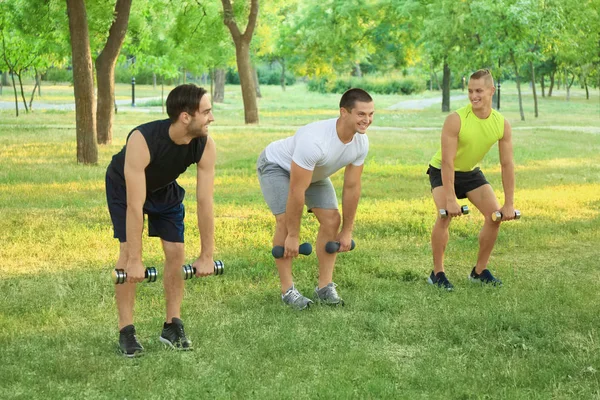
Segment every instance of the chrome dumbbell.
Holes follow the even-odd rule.
[[[112,272],[112,279],[115,284],[124,284],[127,280],[127,273],[122,269],[114,269]],[[145,282],[155,282],[157,278],[157,271],[155,267],[150,267],[145,269]]]
[[[465,215],[469,214],[470,211],[467,205],[463,205],[462,207],[461,205],[461,212],[464,216]],[[439,212],[441,218],[447,218],[448,216],[447,210],[443,209],[440,209]]]
[[[196,275],[197,269],[191,265],[192,264],[182,265],[182,279],[187,280],[192,278]],[[224,265],[222,261],[221,260],[218,260],[214,261],[214,275],[222,275],[224,272]]]
[[[496,212],[492,213],[491,218],[494,222],[501,221],[503,217],[502,213],[499,211],[494,211]],[[514,210],[515,214],[515,218],[516,220],[520,219],[521,215],[521,212],[518,210]]]

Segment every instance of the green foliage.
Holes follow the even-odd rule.
[[[73,83],[73,75],[72,70],[64,68],[57,68],[53,67],[46,70],[46,71],[42,76],[42,80],[55,83],[66,82]]]
[[[342,93],[351,88],[355,87],[359,87],[371,93],[382,94],[403,94],[407,95],[412,94],[419,93],[425,90],[425,81],[418,77],[409,76],[405,77],[364,77],[362,78],[352,77],[329,79],[325,77],[309,79],[307,88],[311,91],[321,93]]]
[[[281,66],[278,64],[269,63],[271,64],[261,64],[256,66],[259,84],[262,85],[280,85],[281,75]],[[238,72],[232,68],[227,68],[225,80],[227,84],[239,85],[240,81]],[[288,86],[293,85],[296,81],[296,77],[290,72],[286,71],[285,76],[285,85]]]

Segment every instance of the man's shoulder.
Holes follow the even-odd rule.
[[[162,119],[160,120],[156,120],[144,123],[137,126],[134,130],[138,130],[142,132],[150,131],[159,128],[159,129],[170,126],[170,120],[168,119]]]
[[[315,121],[303,126],[298,130],[301,131],[310,131],[312,132],[333,129],[331,128],[335,128],[336,124],[337,118],[332,118],[330,119]]]

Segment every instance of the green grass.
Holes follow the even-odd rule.
[[[136,328],[148,354],[133,361],[117,356],[116,308],[110,274],[118,253],[105,203],[103,177],[111,156],[123,146],[126,133],[137,124],[163,116],[158,113],[121,112],[115,116],[113,144],[100,147],[98,166],[76,165],[75,113],[38,111],[16,118],[11,110],[0,111],[0,386],[3,398],[269,398],[317,398],[600,399],[599,249],[600,233],[600,116],[598,91],[588,102],[577,89],[569,104],[561,97],[540,99],[541,117],[533,119],[530,97],[525,97],[527,121],[519,121],[514,85],[503,85],[503,112],[513,123],[517,186],[515,197],[523,219],[503,225],[490,266],[506,283],[501,289],[468,286],[465,278],[475,260],[482,217],[477,211],[452,223],[446,266],[456,290],[445,294],[424,283],[432,264],[428,237],[436,214],[424,169],[438,145],[440,128],[445,116],[436,105],[421,111],[384,109],[404,99],[397,96],[375,96],[377,109],[374,127],[369,132],[371,147],[363,178],[363,194],[355,222],[356,250],[339,256],[334,277],[347,306],[336,309],[318,307],[302,313],[286,309],[279,299],[277,274],[269,251],[274,221],[262,199],[254,170],[256,157],[268,142],[293,134],[297,126],[316,119],[336,116],[337,95],[314,95],[298,84],[283,92],[277,87],[263,87],[260,126],[244,126],[239,88],[227,87],[226,103],[215,105],[216,120],[212,133],[218,148],[215,200],[217,257],[225,261],[226,275],[187,282],[182,315],[197,350],[184,354],[165,351],[158,339],[164,316],[164,298],[161,283],[139,285],[136,306]],[[295,280],[301,291],[311,294],[316,281],[316,259],[314,255],[295,261]],[[199,250],[194,197],[187,199],[187,260],[193,260]],[[496,147],[481,165],[501,200],[503,191]],[[161,267],[162,253],[158,239],[144,238],[144,263]],[[302,239],[314,243],[318,225],[313,216],[303,216]],[[59,88],[44,95],[67,103],[70,90]],[[192,194],[195,175],[189,170],[179,181]],[[340,191],[342,175],[332,177]],[[152,87],[138,89],[152,98]],[[586,131],[569,127],[591,127]]]

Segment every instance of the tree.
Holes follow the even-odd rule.
[[[77,152],[77,162],[85,164],[96,164],[98,160],[98,153],[94,104],[93,70],[89,38],[86,7],[83,0],[66,0],[69,25],[70,39],[72,51],[73,77],[74,92],[75,96]]]
[[[32,0],[26,1],[14,0],[0,1],[0,69],[11,71],[12,82],[15,96],[15,103],[16,115],[19,116],[19,107],[17,93],[20,93],[26,112],[31,108],[34,93],[38,83],[37,79],[29,104],[26,100],[23,85],[22,74],[29,70],[34,70],[38,78],[38,72],[46,69],[49,64],[61,64],[66,49],[62,48],[60,34],[61,30],[59,27],[62,17],[53,2],[45,0]],[[16,89],[15,74],[18,79],[19,85],[19,90]]]
[[[259,118],[256,91],[253,79],[253,71],[249,53],[251,41],[258,16],[259,8],[258,0],[251,0],[248,21],[245,31],[242,34],[234,18],[234,11],[230,0],[221,0],[223,8],[223,21],[230,31],[236,50],[236,59],[240,81],[244,106],[245,123],[250,124],[259,123]]]
[[[471,31],[466,21],[470,21],[470,11],[468,2],[448,2],[444,0],[430,0],[425,9],[421,42],[424,50],[435,65],[442,65],[443,70],[442,89],[442,112],[450,112],[451,71],[454,67],[455,72],[461,72],[465,69],[476,65],[478,69],[487,62],[482,60],[481,54],[477,51],[479,38],[475,32]],[[415,1],[418,6],[419,1]],[[416,6],[413,1],[412,6]]]
[[[96,67],[98,91],[97,116],[97,132],[99,144],[110,144],[112,141],[112,124],[114,109],[114,72],[116,63],[126,34],[132,0],[117,0],[114,9],[115,17],[109,30],[108,38],[104,47],[96,59],[95,65]]]

